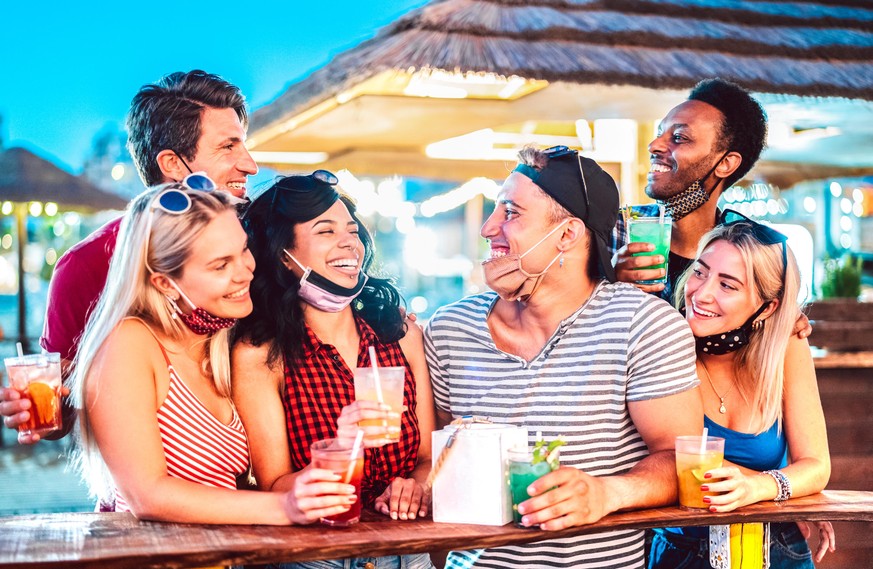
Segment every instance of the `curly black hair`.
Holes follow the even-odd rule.
[[[336,193],[330,185],[308,176],[291,176],[280,178],[248,206],[242,221],[249,240],[249,247],[256,261],[256,267],[250,289],[254,310],[235,327],[234,341],[244,340],[257,346],[269,343],[268,362],[272,366],[284,359],[291,364],[301,358],[306,331],[299,296],[299,279],[285,266],[283,249],[292,250],[295,245],[294,229],[296,225],[315,218],[306,219],[306,208],[292,202],[301,195],[282,190],[288,186],[321,188],[326,192],[331,192],[346,205],[352,218],[359,225],[359,237],[365,247],[362,268],[369,278],[361,293],[352,304],[352,309],[372,327],[380,342],[387,343],[397,341],[405,335],[407,328],[400,310],[403,300],[391,279],[376,277],[369,272],[374,260],[374,244],[371,236],[356,215],[356,203],[348,196]]]
[[[721,152],[734,151],[742,155],[742,162],[735,172],[726,178],[724,187],[728,188],[748,173],[759,158],[766,142],[767,132],[767,117],[762,107],[746,90],[732,82],[718,78],[702,80],[692,90],[688,99],[704,102],[718,109],[724,117],[720,132]]]

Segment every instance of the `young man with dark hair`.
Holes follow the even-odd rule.
[[[747,91],[730,82],[718,78],[701,81],[691,92],[687,100],[672,109],[661,122],[656,138],[648,144],[651,166],[645,193],[665,207],[673,222],[670,254],[666,285],[636,285],[644,291],[657,294],[666,300],[672,301],[673,288],[678,278],[691,263],[701,237],[716,225],[718,199],[723,191],[747,174],[759,158],[767,137],[767,118],[761,106]],[[634,257],[634,253],[653,251],[653,245],[645,243],[627,243],[626,226],[620,217],[612,238],[617,251],[615,269],[618,280],[632,283],[664,277],[664,269],[640,269],[663,262],[660,258],[646,255]],[[634,206],[633,210],[645,216],[658,216],[659,205]]]
[[[480,231],[490,244],[490,257],[483,264],[486,282],[493,291],[471,296],[438,310],[425,330],[425,351],[431,376],[439,426],[466,415],[486,416],[492,420],[526,427],[532,444],[538,431],[547,439],[564,437],[560,468],[532,483],[531,498],[518,505],[524,525],[545,530],[539,543],[451,553],[447,567],[644,567],[643,531],[629,530],[550,540],[549,531],[595,522],[616,510],[652,507],[674,503],[677,493],[673,444],[676,435],[698,431],[703,420],[691,332],[678,312],[659,299],[625,283],[615,283],[608,245],[618,211],[618,190],[612,178],[593,161],[563,147],[546,151],[524,150],[519,163],[504,183],[494,209]]]
[[[244,98],[238,88],[216,75],[196,70],[169,74],[157,82],[143,86],[133,99],[127,117],[129,151],[146,186],[181,180],[194,171],[204,171],[223,189],[228,191],[242,202],[245,196],[247,176],[257,174],[258,168],[245,146],[247,115]],[[117,218],[101,227],[65,253],[56,264],[50,284],[44,328],[40,343],[46,351],[61,353],[65,375],[76,355],[78,342],[90,313],[103,290],[121,219]],[[7,427],[14,429],[29,419],[30,402],[13,389],[0,387],[0,412]],[[73,414],[66,411],[63,430],[46,438],[61,438],[72,426]],[[19,443],[30,444],[39,441],[38,436],[18,436]]]

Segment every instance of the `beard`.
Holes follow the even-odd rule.
[[[700,180],[709,173],[713,165],[713,158],[718,156],[714,154],[710,154],[687,166],[679,168],[675,173],[670,173],[667,178],[653,182],[648,183],[645,188],[645,192],[648,197],[657,200],[664,201],[680,194],[688,188],[696,181]],[[701,183],[705,185],[705,179]]]

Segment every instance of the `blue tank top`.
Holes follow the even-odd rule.
[[[735,464],[758,471],[782,468],[787,465],[787,441],[784,432],[778,432],[778,422],[774,422],[770,429],[758,435],[739,432],[720,425],[705,416],[704,425],[708,430],[709,436],[721,437],[725,439],[725,459]]]
[[[787,440],[784,432],[778,432],[778,421],[773,424],[770,429],[758,435],[736,431],[720,425],[705,416],[704,424],[708,431],[709,436],[721,437],[725,439],[725,460],[744,467],[758,471],[782,468],[787,466]],[[689,537],[704,538],[708,537],[708,527],[685,527],[683,528],[666,528],[654,530],[683,534]]]

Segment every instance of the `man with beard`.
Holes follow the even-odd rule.
[[[655,250],[651,243],[628,243],[624,220],[620,216],[613,234],[615,272],[618,280],[633,284],[672,303],[673,288],[678,278],[692,263],[700,238],[717,224],[717,201],[722,192],[748,173],[759,157],[766,141],[767,119],[762,107],[745,90],[733,83],[717,78],[701,81],[691,92],[687,100],[672,109],[660,124],[656,138],[648,144],[651,166],[647,179],[646,194],[664,206],[673,223],[666,284],[648,285],[636,282],[665,277],[665,269],[642,269],[663,262],[660,256],[632,255]],[[659,204],[633,206],[632,211],[643,216],[659,216]]]

